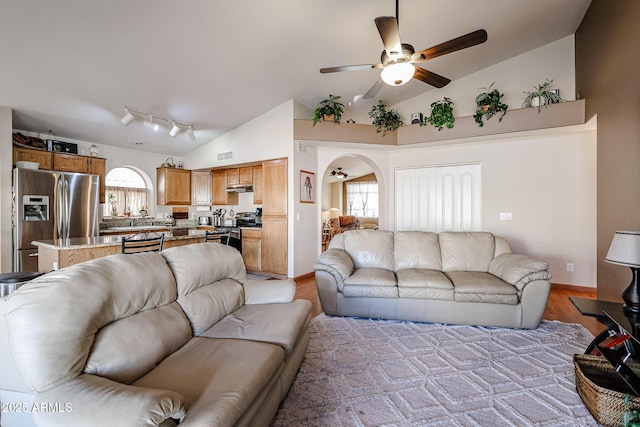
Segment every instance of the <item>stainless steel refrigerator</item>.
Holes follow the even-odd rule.
[[[35,240],[47,240],[68,239],[78,237],[93,237],[99,235],[98,216],[99,196],[99,176],[86,174],[15,168],[13,172],[13,227],[14,271],[38,271],[37,248],[31,242]]]

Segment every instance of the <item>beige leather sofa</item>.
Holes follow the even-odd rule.
[[[287,280],[248,280],[241,256],[235,249],[215,243],[203,243],[171,248],[159,253],[110,256],[49,273],[27,284],[0,303],[4,319],[0,334],[2,357],[1,399],[3,410],[0,425],[7,427],[36,424],[40,426],[206,426],[269,426],[306,353],[311,304],[304,300],[294,300],[295,284]]]
[[[429,322],[523,328],[537,328],[547,304],[551,276],[546,262],[513,253],[507,241],[488,232],[444,232],[439,234],[417,231],[396,232],[375,230],[353,230],[335,236],[327,250],[319,256],[314,266],[318,293],[324,312],[330,315],[352,316]]]

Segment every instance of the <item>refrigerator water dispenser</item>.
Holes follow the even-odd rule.
[[[49,221],[49,197],[44,195],[40,196],[36,195],[23,195],[23,220],[28,222],[37,221]]]

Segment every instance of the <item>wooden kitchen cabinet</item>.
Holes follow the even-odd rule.
[[[262,162],[262,179],[263,197],[262,201],[263,209],[262,224],[261,255],[262,271],[283,275],[287,276],[288,266],[288,221],[287,216],[288,210],[287,206],[288,188],[288,164],[287,159],[279,159]]]
[[[52,153],[48,151],[36,149],[23,148],[17,147],[13,147],[13,166],[19,161],[39,162],[39,169],[50,170],[52,169]]]
[[[192,186],[191,205],[211,205],[212,199],[211,194],[212,182],[211,171],[191,171],[191,182]]]
[[[261,239],[262,233],[260,229],[250,229],[242,228],[242,256],[245,266],[248,271],[261,271]]]
[[[183,169],[165,167],[157,168],[157,205],[190,205],[191,201],[191,171]]]
[[[262,175],[262,166],[253,166],[253,203],[261,205],[263,200],[263,195],[262,197],[263,192]]]
[[[212,173],[212,205],[238,205],[238,193],[230,193],[226,192],[227,184],[227,175],[228,170],[214,170]]]
[[[288,168],[287,159],[279,159],[277,160],[266,161],[262,163],[263,211],[263,216],[268,215],[282,215],[286,216],[288,212],[287,205],[288,192],[287,187],[287,180]]]
[[[53,170],[67,172],[89,173],[89,157],[78,155],[63,153],[53,152]]]
[[[250,185],[254,184],[253,177],[253,167],[249,166],[250,167],[240,167],[239,170],[239,184]]]
[[[99,175],[99,203],[105,203],[105,188],[106,166],[106,159],[102,158],[94,157],[89,157],[89,168],[88,173],[92,174]]]
[[[228,186],[235,185],[239,184],[240,180],[239,175],[239,168],[231,168],[226,170],[227,176],[227,184]]]

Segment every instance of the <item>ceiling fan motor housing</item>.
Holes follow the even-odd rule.
[[[390,57],[384,49],[381,54],[381,62],[385,67],[391,64],[396,63],[407,62],[411,62],[412,55],[416,52],[414,48],[411,44],[402,43],[402,55],[396,58]]]

